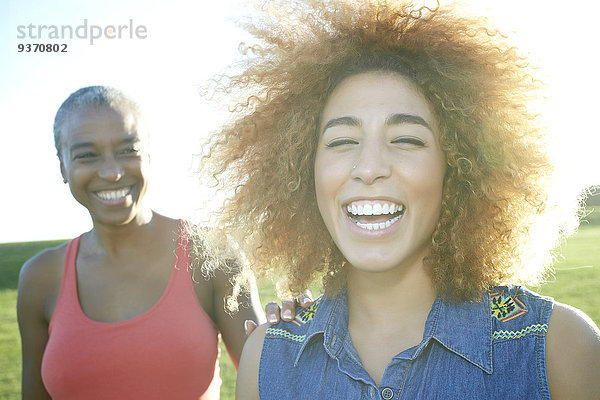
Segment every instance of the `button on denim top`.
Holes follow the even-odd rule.
[[[343,291],[334,297],[321,296],[308,310],[297,309],[297,317],[291,322],[282,322],[267,329],[263,345],[259,370],[259,393],[261,399],[385,399],[550,399],[545,362],[545,337],[553,304],[552,299],[540,296],[522,287],[497,287],[485,294],[480,302],[451,303],[437,297],[426,321],[423,339],[418,345],[402,352],[391,359],[378,386],[364,369],[348,333],[348,312],[346,295]]]

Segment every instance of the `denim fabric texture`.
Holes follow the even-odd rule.
[[[484,295],[480,302],[449,303],[437,297],[427,318],[422,341],[418,345],[395,356],[387,366],[380,385],[376,384],[364,369],[348,333],[348,311],[345,291],[334,297],[321,296],[308,310],[298,309],[296,318],[290,322],[283,321],[267,329],[261,356],[259,372],[259,393],[262,400],[275,399],[483,399],[550,399],[545,362],[545,337],[554,300],[534,293],[523,287],[497,287]]]

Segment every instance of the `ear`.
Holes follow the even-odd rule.
[[[61,156],[59,154],[60,169],[64,184],[65,183],[69,182],[68,181],[67,177],[66,168],[64,164],[64,162]]]

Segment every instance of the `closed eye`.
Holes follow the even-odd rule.
[[[348,145],[359,144],[357,143],[359,142],[354,139],[348,138],[338,138],[340,139],[336,139],[332,140],[326,144],[326,147],[331,148],[332,148],[344,145]]]
[[[79,153],[74,155],[73,158],[75,160],[88,160],[93,158],[97,156],[97,154],[93,152],[82,152],[84,153]]]
[[[124,149],[120,151],[120,154],[125,155],[136,155],[140,154],[141,150],[137,147],[132,146]]]
[[[425,142],[422,140],[416,137],[400,137],[393,140],[392,143],[397,144],[408,144],[417,146],[421,147],[425,146]]]

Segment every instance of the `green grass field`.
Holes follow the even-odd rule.
[[[582,226],[577,234],[569,239],[562,250],[563,258],[556,267],[555,278],[540,288],[531,288],[541,293],[553,297],[558,301],[578,307],[589,315],[596,323],[600,325],[600,224]],[[16,320],[16,298],[18,273],[24,261],[44,248],[55,246],[62,241],[40,242],[0,244],[0,400],[20,398],[20,342]],[[233,399],[234,395],[235,371],[227,356],[226,350],[222,349],[221,368],[221,375],[223,382],[221,394],[224,400]],[[262,282],[259,286],[263,307],[266,302],[276,299],[271,282]]]

